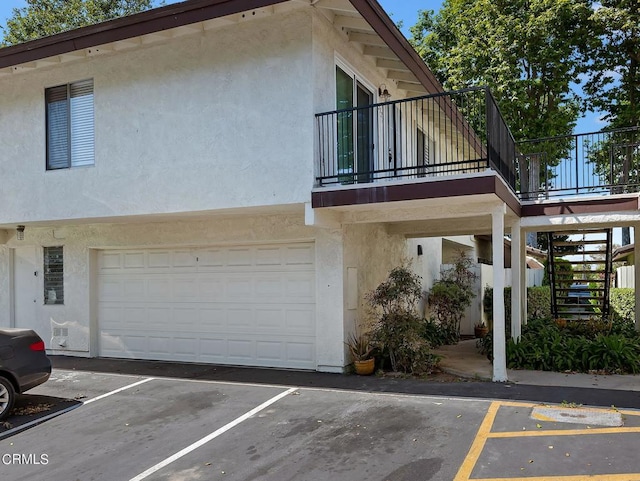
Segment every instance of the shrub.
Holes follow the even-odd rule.
[[[573,371],[586,372],[594,370],[616,373],[640,373],[640,336],[634,332],[629,336],[623,333],[628,331],[629,323],[594,321],[584,322],[570,321],[561,326],[549,319],[533,320],[523,327],[523,334],[517,343],[509,339],[506,346],[507,362],[508,367],[513,368],[555,371]],[[491,348],[493,346],[481,346]]]
[[[417,304],[422,297],[421,278],[412,272],[406,265],[393,268],[387,279],[374,290],[367,294],[366,298],[377,318],[371,334],[372,340],[378,347],[384,356],[388,357],[393,370],[418,374],[429,373],[438,362],[438,358],[431,353],[429,344],[423,336],[424,328],[424,321],[417,313]]]
[[[448,345],[457,343],[459,339],[457,331],[449,326],[442,324],[433,318],[424,319],[423,330],[423,336],[432,348],[439,347],[443,345]]]
[[[435,281],[428,294],[428,303],[436,318],[445,331],[453,335],[452,343],[458,342],[460,331],[460,324],[466,309],[476,295],[473,288],[477,275],[470,269],[474,261],[461,250],[450,269],[442,271],[440,280]]]
[[[551,308],[550,310],[551,299],[550,286],[541,286],[537,287],[527,287],[527,322],[537,319],[551,318]],[[483,301],[483,308],[485,313],[489,318],[493,319],[493,288],[486,286]],[[510,326],[511,320],[511,287],[506,287],[504,292],[505,312],[505,321],[507,326]]]
[[[610,305],[612,314],[615,320],[616,319],[633,323],[635,322],[635,290],[631,288],[612,288],[610,291]]]

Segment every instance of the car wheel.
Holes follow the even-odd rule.
[[[3,419],[7,417],[12,410],[15,399],[15,391],[11,382],[5,378],[0,376],[0,419]]]

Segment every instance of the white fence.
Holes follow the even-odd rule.
[[[617,268],[616,273],[616,287],[625,288],[635,288],[635,271],[634,266],[623,266]]]

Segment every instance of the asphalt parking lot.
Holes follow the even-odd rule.
[[[218,381],[208,381],[55,369],[51,379],[27,396],[64,400],[66,406],[57,417],[0,439],[0,479],[69,481],[216,480],[377,480],[381,481],[452,480],[577,480],[587,479],[629,481],[640,480],[640,467],[636,453],[640,440],[640,411],[593,408],[486,399],[472,399]]]

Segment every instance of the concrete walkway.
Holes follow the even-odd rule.
[[[574,387],[597,389],[634,391],[640,391],[640,375],[604,375],[573,373],[563,373],[543,371],[513,370],[509,368],[508,373],[509,382],[516,384],[543,386]],[[442,357],[441,368],[446,372],[467,378],[481,380],[492,380],[492,365],[485,356],[480,355],[476,346],[476,340],[465,340],[453,346],[443,346],[434,352]]]

